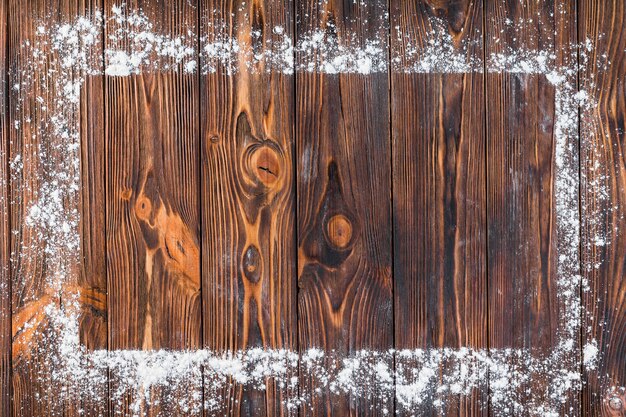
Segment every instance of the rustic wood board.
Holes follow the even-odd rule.
[[[445,35],[451,35],[456,52],[467,61],[482,61],[483,10],[480,2],[466,1],[438,6],[418,0],[414,1],[391,1],[392,56],[402,58],[392,64],[391,82],[393,153],[393,172],[395,345],[397,349],[487,347],[486,270],[486,182],[484,112],[484,75],[480,67],[472,74],[443,74],[435,68],[433,73],[413,73],[403,70],[429,58],[413,54],[417,50],[423,54],[433,45],[443,45]],[[419,415],[486,415],[487,409],[487,382],[471,396],[461,399],[447,398],[441,411],[433,403],[437,397],[434,384]],[[396,411],[410,415],[417,410],[400,410]]]
[[[9,149],[7,116],[9,99],[7,90],[8,84],[8,73],[6,64],[7,52],[7,4],[3,0],[0,4],[0,75],[2,79],[2,87],[0,87],[0,107],[2,114],[0,118],[0,417],[9,417],[11,412],[11,342],[12,338],[11,327],[11,291],[10,264],[10,238],[9,207],[10,203],[9,196],[10,179],[9,168]]]
[[[623,2],[609,1],[580,1],[579,35],[581,40],[591,40],[592,49],[587,52],[589,61],[581,78],[581,86],[598,106],[583,113],[581,136],[583,185],[582,195],[583,219],[583,242],[584,277],[588,280],[590,290],[584,293],[584,305],[586,312],[583,329],[583,344],[598,342],[599,360],[597,369],[586,372],[585,377],[587,385],[583,393],[582,416],[626,416],[626,342],[626,282],[623,269],[626,240],[623,231],[626,227],[626,221],[623,216],[626,202],[626,184],[624,180],[624,157],[626,104],[624,100],[624,82],[626,78],[626,7]]]
[[[296,118],[298,217],[298,276],[299,348],[302,353],[312,347],[333,351],[341,357],[352,354],[359,349],[387,350],[393,346],[393,324],[391,222],[391,183],[388,76],[384,71],[367,74],[331,74],[298,70],[296,74]],[[327,2],[297,2],[297,37],[301,39],[318,30],[347,47],[365,47],[367,40],[379,40],[384,53],[388,51],[386,25],[388,10],[386,3],[378,1],[358,3],[331,0]],[[331,394],[328,386],[304,371],[301,376],[301,391],[312,393],[313,398],[301,406],[302,415],[378,415],[393,414],[393,400],[391,396],[373,394],[370,400]],[[296,54],[296,65],[308,64],[302,55]],[[318,388],[321,395],[314,394]]]
[[[107,130],[107,256],[109,336],[109,349],[171,349],[175,350],[196,349],[201,346],[201,323],[199,225],[198,109],[196,97],[193,92],[197,83],[197,77],[174,74],[143,75],[126,78],[106,78]],[[197,381],[192,380],[151,394],[153,406],[143,410],[144,415],[176,415],[181,413]],[[127,414],[126,404],[113,403],[111,413]],[[125,381],[116,381],[112,372],[112,387]],[[163,396],[161,405],[153,398]]]
[[[16,321],[20,312],[29,310],[29,305],[44,297],[45,263],[45,256],[42,251],[29,249],[43,246],[42,242],[38,241],[31,231],[27,230],[11,235],[11,252],[18,254],[25,252],[26,256],[17,258],[11,265],[13,330],[14,340],[19,340],[20,330],[32,317],[25,318],[23,323]],[[43,356],[38,350],[37,341],[31,340],[26,348],[13,345],[12,376],[12,392],[13,398],[12,411],[14,416],[39,415],[45,416],[60,407],[49,399],[48,394],[37,380],[36,374],[45,365]],[[35,151],[28,147],[37,143],[39,138],[23,130],[9,129],[10,149],[9,158],[15,158],[18,154],[24,161],[23,177],[12,180],[11,191],[10,224],[15,225],[14,230],[20,230],[30,202],[35,200],[32,190],[37,188],[37,180],[40,170],[37,166]],[[21,44],[34,33],[34,16],[43,16],[46,11],[43,2],[34,2],[25,7],[18,1],[10,1],[8,14],[9,24],[12,29],[9,35],[9,68],[19,68],[24,65],[18,52]],[[17,105],[18,93],[13,92],[9,113],[12,120],[23,120],[24,115],[35,113],[34,104],[26,103],[23,109],[18,110]],[[16,83],[17,73],[13,73],[9,80],[9,86]],[[45,90],[45,86],[38,86],[39,91]],[[25,349],[33,349],[29,353]],[[40,330],[45,325],[39,325]]]
[[[626,240],[621,235],[626,187],[623,178],[625,35],[626,8],[616,0],[560,2],[524,0],[435,2],[426,0],[349,2],[343,1],[195,1],[137,0],[127,2],[123,12],[140,8],[158,31],[175,35],[191,32],[202,43],[232,36],[261,56],[281,34],[303,40],[315,29],[349,47],[377,38],[392,57],[442,41],[449,34],[455,53],[488,62],[471,73],[410,73],[406,66],[367,74],[332,74],[302,68],[309,56],[296,48],[296,74],[261,63],[249,65],[236,61],[214,67],[201,52],[197,74],[143,68],[141,76],[88,78],[81,90],[80,111],[67,117],[80,124],[82,188],[75,198],[80,212],[81,261],[71,265],[67,293],[81,291],[80,343],[90,351],[95,349],[194,350],[203,347],[218,352],[260,347],[305,352],[312,347],[322,348],[341,358],[362,349],[423,348],[521,349],[539,359],[548,357],[558,341],[566,306],[558,296],[558,220],[555,207],[556,89],[543,73],[490,71],[490,54],[524,49],[554,52],[557,66],[576,67],[570,44],[589,38],[593,46],[581,85],[599,105],[582,118],[582,249],[585,280],[582,343],[598,341],[601,359],[597,370],[585,371],[582,397],[573,389],[562,405],[544,396],[551,383],[540,369],[510,400],[526,409],[503,410],[489,398],[488,379],[468,397],[447,399],[442,409],[427,400],[419,415],[518,415],[545,403],[568,415],[625,416],[626,318],[626,290],[622,268]],[[99,401],[124,383],[112,371],[110,384],[91,388],[97,398],[54,399],[65,384],[47,380],[50,350],[40,342],[53,334],[41,311],[48,303],[66,307],[65,296],[46,287],[55,266],[43,249],[46,241],[25,219],[47,172],[36,151],[47,133],[37,96],[54,109],[55,85],[35,71],[31,90],[7,91],[31,66],[21,44],[34,37],[40,18],[51,24],[99,9],[103,0],[5,1],[0,3],[0,73],[4,75],[0,128],[0,416],[125,415],[142,392],[132,392],[120,402]],[[234,384],[214,392],[211,372],[152,392],[152,405],[139,407],[142,415],[180,415],[194,393],[203,392],[213,406],[204,415],[404,415],[389,392],[358,399],[332,393],[302,366],[299,392],[268,379],[266,391]],[[24,167],[11,181],[9,165],[18,155]],[[313,393],[297,408],[292,398],[305,392]],[[563,366],[577,372],[577,355]],[[117,1],[106,0],[103,10],[109,12]],[[116,45],[130,48],[130,39]]]
[[[82,259],[80,277],[80,285],[85,297],[81,314],[80,333],[81,344],[90,350],[107,349],[108,340],[106,296],[107,290],[106,265],[105,209],[106,205],[105,192],[105,172],[106,162],[105,153],[104,108],[104,79],[100,76],[86,78],[81,95],[81,110],[80,114],[82,195],[81,202],[81,249]]]
[[[71,108],[60,108],[53,98],[58,94],[56,82],[46,75],[59,59],[49,43],[41,45],[42,56],[50,55],[50,59],[36,72],[28,46],[33,46],[38,25],[45,20],[50,26],[56,22],[67,22],[79,16],[90,16],[94,10],[100,9],[98,1],[59,1],[52,2],[36,1],[25,3],[17,1],[4,2],[8,7],[8,24],[11,29],[8,41],[9,85],[20,87],[11,89],[8,114],[14,126],[9,133],[11,158],[19,157],[17,176],[12,182],[10,200],[11,252],[16,255],[11,265],[12,292],[12,414],[21,416],[58,414],[75,415],[78,409],[84,407],[84,399],[78,394],[75,399],[63,402],[57,400],[58,392],[69,389],[62,381],[47,380],[50,376],[50,347],[45,340],[54,336],[43,312],[45,306],[51,304],[64,305],[65,296],[75,292],[81,281],[79,277],[80,261],[76,253],[66,253],[64,262],[50,259],[44,250],[49,235],[24,222],[32,204],[38,201],[40,186],[51,179],[44,172],[50,172],[59,143],[42,139],[54,136],[46,115],[51,111],[61,111],[71,124],[80,116]],[[49,287],[50,277],[59,271],[71,277],[60,295]],[[50,161],[41,161],[38,154],[43,151],[49,155]],[[39,97],[43,98],[46,107],[44,111],[35,101]],[[67,205],[73,205],[77,196],[69,195]]]
[[[81,184],[81,198],[79,204],[81,216],[80,230],[81,242],[81,267],[78,283],[81,294],[80,300],[81,306],[79,328],[79,343],[90,351],[108,349],[107,279],[106,268],[107,253],[106,248],[106,180],[105,176],[106,168],[104,112],[105,107],[104,94],[104,78],[100,76],[90,76],[85,78],[80,96]],[[97,386],[90,387],[90,393],[83,395],[77,403],[72,415],[93,416],[109,416],[108,401],[102,401],[108,394],[108,382]],[[101,374],[102,381],[108,381],[108,375]],[[102,54],[101,47],[92,52]]]
[[[106,78],[107,124],[107,249],[107,269],[109,293],[109,348],[114,349],[198,349],[201,345],[201,314],[199,224],[198,107],[195,92],[198,77],[175,74],[147,74],[128,78]],[[198,381],[191,380],[162,393],[152,393],[152,397],[163,395],[163,403],[143,411],[147,415],[155,415],[160,412],[170,415],[183,412],[185,403]],[[122,404],[112,404],[114,413],[124,409]]]
[[[202,333],[200,267],[199,134],[198,78],[194,75],[183,75],[182,66],[177,73],[151,74],[148,67],[142,74],[128,78],[106,77],[107,210],[106,215],[109,339],[109,349],[177,350],[201,348]],[[187,33],[197,27],[197,9],[192,5],[158,1],[127,2],[125,11],[141,9],[154,25],[154,31],[174,36]],[[142,404],[143,415],[174,415],[182,413],[193,394],[201,391],[202,382],[190,377],[189,381],[178,381],[170,387],[154,390],[150,407]],[[129,405],[144,393],[130,393],[124,402],[111,404],[111,413],[127,414]],[[122,39],[115,46],[132,48],[130,39]],[[111,389],[126,382],[117,380],[112,372]],[[110,10],[115,2],[105,1],[105,10]]]
[[[212,68],[201,78],[202,148],[202,260],[205,346],[217,352],[258,347],[296,350],[296,280],[294,156],[294,107],[293,76],[280,69],[274,70],[264,61],[250,67],[244,62],[234,60],[228,64],[210,61],[205,54],[200,68]],[[201,37],[208,43],[219,41],[222,36],[234,37],[240,45],[250,45],[255,54],[267,53],[268,41],[278,41],[277,33],[293,37],[294,20],[292,3],[202,0],[201,5]],[[209,412],[213,414],[273,416],[294,414],[298,408],[288,408],[286,399],[297,394],[288,388],[280,389],[274,381],[267,381],[267,392],[233,384],[217,392],[207,392],[207,396],[222,402]],[[211,375],[205,375],[207,387],[211,385]]]
[[[489,348],[520,348],[529,350],[535,357],[548,357],[558,342],[558,328],[564,324],[560,315],[566,308],[557,296],[557,246],[555,200],[555,88],[543,74],[490,72],[486,76],[487,118],[487,174],[488,272]],[[512,51],[548,51],[557,55],[556,65],[568,65],[571,44],[576,42],[575,23],[576,19],[575,2],[561,3],[511,0],[485,3],[485,27],[487,68],[494,64],[490,55]],[[577,396],[572,393],[563,405],[542,396],[551,382],[536,373],[511,399],[510,413],[517,414],[515,404],[528,408],[534,403],[555,406],[569,415],[578,415]],[[500,408],[491,410],[494,415],[504,411]]]

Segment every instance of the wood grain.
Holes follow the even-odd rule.
[[[202,330],[200,268],[199,131],[198,80],[196,75],[184,75],[183,64],[177,65],[173,59],[150,54],[149,61],[141,67],[142,75],[122,78],[107,77],[105,85],[106,105],[107,186],[106,223],[109,341],[109,349],[173,350],[197,349],[202,346]],[[139,400],[142,415],[182,415],[194,396],[201,396],[202,380],[191,376],[188,380],[182,379],[166,387],[152,388],[150,405],[140,400],[145,391],[131,393],[121,401],[112,401],[111,414],[127,415],[131,406]],[[192,40],[197,37],[197,10],[195,4],[162,0],[128,1],[122,12],[126,14],[139,10],[151,23],[150,31],[174,37],[191,35]],[[115,39],[107,36],[119,27],[111,22],[106,28],[106,46],[134,53],[134,39],[128,36]],[[111,372],[111,391],[126,382]],[[105,0],[104,9],[109,12],[118,1]],[[155,73],[154,67],[169,69]],[[196,410],[191,415],[201,414]]]
[[[266,392],[233,383],[215,392],[210,374],[151,391],[151,405],[140,404],[140,415],[190,415],[184,408],[198,392],[215,401],[205,415],[262,416],[307,415],[527,415],[540,404],[558,408],[563,415],[626,416],[626,284],[623,278],[626,189],[624,160],[626,105],[626,7],[620,1],[434,0],[346,1],[128,0],[124,12],[140,8],[154,25],[153,31],[212,41],[228,35],[260,56],[283,34],[301,39],[318,29],[344,46],[361,46],[377,38],[393,59],[390,73],[336,74],[299,70],[293,76],[262,61],[251,66],[237,59],[219,66],[202,56],[199,67],[210,73],[186,76],[181,66],[142,68],[142,76],[88,78],[82,87],[79,112],[58,108],[54,80],[42,76],[60,56],[45,46],[52,59],[35,72],[22,45],[34,37],[41,18],[50,26],[102,8],[108,12],[117,0],[0,0],[0,7],[0,201],[0,416],[131,415],[131,404],[146,393],[132,392],[121,400],[100,401],[125,383],[112,371],[110,386],[89,387],[98,396],[60,400],[59,392],[73,387],[50,378],[53,330],[44,311],[47,305],[66,306],[66,294],[81,291],[80,343],[88,349],[184,350],[204,347],[219,352],[258,347],[305,351],[316,346],[342,359],[360,349],[519,348],[545,359],[558,342],[565,306],[557,294],[558,222],[555,205],[556,89],[543,74],[475,71],[471,73],[407,73],[418,51],[450,39],[455,53],[479,61],[494,54],[523,49],[555,53],[555,66],[574,66],[569,46],[578,39],[592,41],[581,84],[598,106],[583,113],[581,142],[583,275],[591,289],[584,293],[582,344],[597,341],[600,352],[597,370],[585,370],[581,399],[573,389],[563,403],[545,396],[551,382],[538,372],[510,398],[509,411],[489,399],[488,380],[468,397],[446,397],[442,407],[432,404],[437,395],[431,390],[421,409],[396,409],[392,395],[360,398],[331,394],[326,384],[301,368],[299,394],[268,379]],[[62,162],[48,138],[47,116],[60,110],[80,126],[81,191],[66,202],[80,211],[81,253],[67,253],[68,283],[63,292],[51,291],[47,284],[57,265],[44,249],[47,238],[25,220],[52,165]],[[578,373],[578,339],[573,354],[561,365]],[[286,403],[304,392],[312,393],[297,410]],[[8,87],[28,79],[28,89],[8,91]],[[36,99],[40,95],[51,110],[44,114]],[[120,39],[116,48],[131,48],[131,39]],[[296,65],[305,64],[310,55],[296,54]],[[48,152],[49,160],[39,160],[40,151]]]
[[[45,289],[43,287],[46,273],[45,266],[45,255],[39,250],[28,250],[29,247],[39,248],[43,246],[32,230],[20,228],[31,202],[36,201],[33,192],[37,187],[40,170],[37,166],[36,154],[31,145],[36,146],[40,138],[22,130],[11,129],[9,133],[10,147],[9,159],[13,159],[18,155],[26,161],[21,175],[12,180],[10,201],[12,201],[10,213],[10,224],[14,226],[12,231],[19,231],[11,236],[11,251],[17,254],[24,253],[25,256],[18,256],[11,265],[12,287],[12,326],[14,335],[26,322],[16,321],[22,311],[26,310],[29,302],[43,298]],[[22,353],[23,349],[13,346],[12,375],[12,385],[13,397],[12,412],[14,416],[40,415],[44,417],[60,407],[49,400],[49,394],[36,378],[37,372],[43,369],[45,360],[34,340],[28,348],[33,352]],[[10,1],[8,13],[9,24],[12,29],[9,35],[9,66],[16,69],[27,64],[27,58],[18,54],[19,46],[34,33],[34,24],[33,17],[43,15],[46,11],[43,2],[34,2],[25,7],[19,1]],[[14,92],[10,105],[10,118],[14,120],[22,120],[37,111],[33,103],[28,103],[20,110],[16,105],[19,94]],[[9,85],[17,83],[20,73],[10,74]],[[37,85],[39,91],[44,90],[46,86]],[[26,361],[19,356],[26,356],[30,359]],[[37,402],[36,397],[43,398]]]
[[[217,69],[202,78],[201,94],[202,118],[203,300],[205,308],[204,339],[207,347],[218,352],[256,347],[296,349],[296,300],[295,203],[293,148],[294,99],[293,76],[273,69],[263,60],[250,67],[243,58],[246,51],[261,55],[268,51],[268,41],[280,41],[275,27],[281,27],[284,34],[293,38],[294,21],[291,1],[280,3],[265,1],[203,1],[201,5],[202,21],[201,36],[208,43],[214,42],[223,36],[234,37],[242,47],[239,59],[225,66],[205,59],[201,66]],[[234,384],[218,392],[206,392],[219,401],[209,414],[270,416],[291,415],[298,410],[286,408],[286,400],[296,394],[268,380],[266,393]],[[212,376],[207,375],[207,387]]]
[[[81,178],[81,196],[79,208],[81,215],[80,231],[81,239],[81,268],[78,283],[82,297],[92,302],[81,303],[79,330],[80,344],[90,350],[108,349],[106,249],[105,222],[106,197],[105,176],[106,161],[105,148],[104,101],[104,80],[102,76],[86,77],[83,85],[80,98]],[[100,386],[90,388],[94,395],[84,395],[74,413],[86,416],[108,416],[108,401],[102,401],[108,394],[108,383]],[[94,48],[94,53],[102,55],[102,48]],[[101,375],[103,380],[108,380],[107,375]]]
[[[298,299],[300,352],[316,347],[344,358],[360,349],[387,350],[393,346],[393,319],[391,231],[391,185],[388,74],[384,72],[368,74],[324,74],[318,70],[310,71],[298,70],[296,74],[296,126],[298,202]],[[318,29],[329,39],[347,47],[364,47],[368,40],[379,40],[385,57],[388,51],[387,32],[388,7],[384,2],[345,2],[332,0],[327,2],[297,2],[297,37],[303,39]],[[301,415],[376,415],[393,414],[393,398],[375,393],[367,400],[331,394],[328,385],[303,369],[301,376],[301,391],[311,393],[312,398],[301,406]],[[297,53],[297,65],[308,65],[307,57]]]
[[[7,89],[8,85],[7,56],[7,15],[8,9],[7,4],[3,0],[0,4],[0,76],[2,77],[0,91],[0,107],[1,111],[0,122],[0,417],[9,417],[11,413],[11,341],[12,337],[11,328],[11,288],[10,265],[10,201],[9,147],[7,117],[9,99]]]
[[[41,55],[50,57],[38,71],[31,61],[31,51],[23,46],[34,45],[36,29],[44,18],[51,29],[57,22],[66,22],[79,16],[89,16],[98,6],[98,1],[59,1],[8,2],[9,45],[10,85],[20,87],[12,90],[9,113],[14,128],[10,130],[10,158],[22,160],[14,170],[16,175],[12,180],[10,222],[12,227],[11,250],[16,256],[11,265],[12,289],[12,359],[13,415],[40,416],[59,414],[73,415],[84,399],[77,395],[76,400],[62,401],[58,399],[59,393],[69,389],[65,382],[51,380],[51,358],[56,353],[53,332],[42,309],[48,304],[63,306],[67,292],[63,290],[59,295],[50,287],[51,277],[60,272],[66,276],[69,288],[76,288],[80,274],[78,253],[69,252],[52,256],[45,252],[48,231],[26,223],[25,219],[32,205],[38,202],[40,187],[48,181],[54,166],[61,166],[59,150],[62,140],[53,133],[49,118],[50,114],[62,114],[72,124],[77,123],[78,112],[71,106],[62,106],[54,100],[59,87],[47,74],[59,59],[58,53],[52,49],[49,43],[41,46]],[[66,207],[78,206],[77,195],[68,195],[65,201]],[[45,106],[38,105],[36,97],[45,97]],[[44,153],[51,159],[44,161],[38,156]]]
[[[196,99],[197,77],[177,74],[146,74],[123,78],[106,78],[107,170],[106,217],[109,336],[109,349],[140,349],[145,350],[168,349],[198,349],[201,345],[201,314],[199,224],[198,108]],[[142,415],[177,415],[184,413],[185,401],[189,402],[192,395],[201,389],[201,380],[182,381],[162,390],[151,391],[151,404],[141,404]],[[129,395],[126,402],[112,404],[111,414],[127,415],[134,395]],[[122,383],[111,373],[112,390]]]
[[[393,191],[395,345],[397,349],[487,347],[486,270],[486,180],[484,110],[484,75],[481,70],[466,74],[408,73],[394,67],[391,78],[393,157]],[[464,1],[448,3],[415,0],[411,1],[391,1],[392,57],[400,57],[393,63],[401,68],[407,68],[424,58],[423,54],[432,45],[444,44],[446,35],[450,35],[454,50],[468,62],[482,60],[483,11],[481,2]],[[442,409],[433,405],[438,396],[434,388],[425,394],[428,399],[420,410],[397,409],[401,415],[411,415],[418,411],[422,415],[487,415],[487,383],[470,396],[464,398],[444,397]],[[423,56],[412,55],[416,51]]]
[[[80,328],[81,344],[91,350],[107,348],[107,320],[106,297],[107,288],[106,273],[105,210],[105,169],[106,165],[105,154],[104,108],[104,79],[99,76],[86,78],[81,95],[80,125],[81,129],[81,189],[82,193],[81,206],[81,251],[82,257],[80,285],[86,292],[93,291],[95,297],[105,300],[104,309],[90,308],[82,312]]]
[[[624,178],[624,160],[626,104],[625,99],[626,61],[626,6],[622,1],[580,1],[579,38],[591,41],[592,49],[585,52],[589,60],[581,79],[581,86],[597,104],[596,108],[584,111],[581,137],[583,181],[582,199],[583,215],[583,242],[584,276],[589,283],[590,291],[586,292],[583,299],[585,312],[583,344],[597,342],[599,350],[599,362],[596,370],[588,370],[585,374],[586,387],[583,393],[583,403],[582,414],[586,416],[626,416],[626,281],[624,277],[624,263],[626,251],[626,221],[623,215],[626,203],[626,184]]]
[[[560,315],[567,307],[557,295],[557,261],[558,257],[555,203],[555,87],[541,74],[489,71],[486,82],[487,112],[487,172],[489,311],[489,332],[490,348],[524,348],[537,358],[548,357],[558,342],[559,328],[565,325]],[[555,66],[567,66],[572,64],[570,45],[576,43],[575,20],[575,2],[560,3],[511,0],[485,3],[485,25],[487,68],[493,63],[491,55],[513,51],[547,51],[556,55]],[[562,404],[546,395],[551,382],[539,374],[534,374],[519,392],[513,393],[509,403],[499,406],[492,402],[491,415],[528,413],[539,406],[554,407],[569,415],[579,414],[577,394],[570,393]],[[560,364],[573,372],[577,372],[578,354]],[[531,372],[522,365],[523,372]],[[576,83],[575,75],[569,82]],[[524,55],[518,55],[518,62]]]

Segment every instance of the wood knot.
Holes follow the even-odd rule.
[[[244,274],[249,281],[253,283],[257,283],[260,279],[261,271],[261,257],[259,251],[255,245],[250,245],[245,251],[243,255],[242,265]]]
[[[352,224],[348,218],[340,213],[331,217],[328,221],[326,227],[327,236],[330,243],[337,248],[344,249],[350,244],[353,232]]]
[[[209,139],[211,143],[216,144],[219,142],[219,136],[215,135],[211,135]]]
[[[125,188],[120,194],[121,198],[126,201],[129,201],[132,195],[132,189],[128,188]]]
[[[152,210],[151,203],[150,199],[144,196],[140,196],[137,200],[135,204],[135,211],[137,218],[141,220],[148,221],[150,217]]]
[[[268,146],[260,146],[253,150],[249,160],[250,165],[250,169],[258,179],[262,183],[267,187],[273,187],[280,178],[282,172],[281,165],[281,158],[275,150]]]

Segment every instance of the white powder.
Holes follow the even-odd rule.
[[[593,341],[585,345],[583,349],[583,363],[586,368],[591,370],[596,369],[598,361],[598,357],[599,351],[596,340]]]
[[[17,154],[11,162],[12,179],[17,191],[37,195],[26,210],[25,231],[15,231],[24,249],[16,256],[27,262],[28,248],[45,247],[48,293],[63,299],[63,306],[51,302],[44,309],[54,331],[36,335],[45,341],[35,348],[48,358],[51,374],[40,376],[50,390],[46,395],[59,401],[81,394],[101,404],[108,397],[120,402],[129,391],[136,395],[131,410],[137,415],[156,399],[151,395],[156,389],[185,394],[173,406],[189,414],[219,408],[219,390],[237,383],[263,391],[272,379],[285,391],[284,402],[290,410],[310,402],[318,392],[305,392],[298,379],[300,370],[337,395],[348,394],[354,397],[388,399],[394,396],[399,407],[416,413],[425,403],[443,409],[451,398],[489,388],[490,408],[500,414],[558,415],[563,399],[580,389],[578,338],[584,313],[580,300],[579,239],[577,132],[579,108],[592,109],[592,100],[585,91],[578,91],[572,81],[576,67],[557,67],[553,53],[528,50],[511,50],[488,57],[487,71],[544,75],[556,89],[555,158],[555,193],[558,245],[558,298],[564,309],[560,316],[558,341],[552,352],[540,357],[525,349],[425,349],[379,352],[363,350],[344,356],[314,348],[302,353],[280,350],[255,349],[219,354],[205,349],[192,352],[144,351],[89,352],[79,344],[78,327],[80,316],[79,295],[68,290],[75,277],[80,246],[78,205],[80,185],[79,91],[86,76],[101,74],[123,77],[148,71],[216,72],[219,67],[230,73],[241,71],[315,72],[368,74],[388,71],[386,38],[362,40],[346,35],[340,44],[330,34],[337,30],[330,22],[325,29],[306,32],[294,43],[282,26],[275,26],[262,52],[254,52],[251,46],[216,29],[210,38],[201,39],[199,56],[193,29],[181,37],[159,32],[142,12],[115,5],[107,19],[97,14],[88,19],[80,17],[71,23],[48,27],[45,22],[37,27],[37,39],[23,45],[24,56],[30,56],[13,87],[25,112],[23,120],[15,120],[15,128],[39,120],[33,128],[42,145],[23,156]],[[393,33],[408,47],[402,51],[391,51],[391,68],[396,72],[445,73],[482,72],[483,60],[470,56],[472,43],[455,47],[442,22],[433,21],[436,35],[425,47],[411,47],[416,43],[396,27]],[[585,345],[581,356],[587,369],[597,368],[598,348],[595,342]],[[31,183],[24,180],[24,163],[37,158],[42,168],[41,177]],[[31,102],[30,92],[34,84],[51,87],[52,100],[39,97]],[[101,61],[101,26],[107,25],[106,65]],[[527,383],[539,379],[548,382],[544,391],[538,392]],[[588,41],[580,49],[584,63],[591,46]],[[107,393],[108,375],[120,383]],[[608,237],[597,235],[593,241],[611,244]],[[227,27],[224,22],[212,23],[215,29]],[[52,54],[44,53],[43,45],[51,46]],[[533,389],[531,401],[526,398],[527,389]],[[201,393],[203,382],[207,392]]]

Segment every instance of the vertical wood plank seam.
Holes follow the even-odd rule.
[[[102,53],[101,58],[102,73],[101,77],[102,99],[102,107],[101,111],[102,119],[102,123],[101,140],[105,141],[102,154],[104,171],[104,191],[105,195],[104,202],[104,239],[103,243],[104,251],[104,271],[106,310],[106,337],[107,343],[106,350],[110,351],[110,325],[108,313],[109,298],[108,263],[106,259],[108,252],[108,239],[107,235],[108,215],[107,205],[108,197],[108,175],[105,174],[108,172],[107,155],[107,147],[106,143],[107,137],[106,133],[107,127],[107,102],[106,98],[107,94],[105,68],[106,70],[106,56],[105,52],[106,44],[106,32],[105,28],[106,22],[106,15],[104,7],[104,0],[101,0],[99,5],[101,10],[101,49]],[[111,416],[110,392],[111,394],[111,374],[109,366],[107,364],[106,379],[106,398],[104,408],[107,416]]]
[[[483,137],[484,155],[485,161],[484,165],[485,193],[484,216],[485,222],[484,226],[485,236],[485,290],[486,306],[485,304],[487,329],[486,334],[487,355],[490,356],[491,340],[490,342],[491,326],[489,288],[490,276],[489,271],[489,200],[488,149],[488,116],[489,106],[487,96],[487,77],[487,17],[486,0],[481,0],[482,14],[482,23],[483,87],[483,101],[484,105],[483,118],[483,129],[482,133]],[[486,372],[487,376],[486,388],[487,416],[491,415],[491,405],[490,388],[491,386],[490,373],[489,367]]]
[[[582,197],[583,193],[582,182],[583,157],[582,148],[582,123],[581,106],[577,104],[577,114],[578,118],[577,122],[578,150],[578,193],[579,241],[578,245],[579,253],[579,269],[580,273],[579,280],[579,295],[581,308],[579,310],[579,344],[580,348],[579,355],[579,371],[581,384],[579,388],[578,399],[579,416],[584,416],[584,397],[585,375],[582,357],[582,349],[584,342],[584,332],[583,327],[585,308],[583,292],[583,276],[584,272],[583,253],[583,216]],[[577,70],[576,79],[576,91],[581,92],[580,39],[580,12],[579,1],[575,0],[576,47],[576,66]]]
[[[106,26],[106,19],[105,0],[102,0],[102,26],[101,31],[102,35],[101,39],[102,59],[102,92],[103,135],[102,139],[105,143],[103,149],[103,165],[105,170],[104,179],[105,204],[104,205],[104,240],[103,244],[105,252],[104,272],[105,276],[106,295],[107,303],[106,307],[107,317],[107,323],[106,327],[107,335],[107,351],[111,351],[111,323],[109,315],[109,263],[107,259],[109,253],[108,248],[108,228],[109,215],[108,211],[109,191],[109,176],[110,168],[108,158],[109,153],[108,136],[109,125],[108,122],[108,114],[109,92],[107,86],[107,78],[105,73],[106,67],[106,53],[105,55],[107,33]],[[111,396],[112,389],[111,384],[111,368],[107,365],[107,389],[106,409],[108,416],[111,416],[112,409]]]
[[[299,336],[300,332],[299,296],[300,292],[299,282],[299,258],[298,254],[299,250],[299,235],[300,231],[299,212],[299,198],[297,173],[298,161],[298,141],[296,135],[299,124],[298,117],[299,115],[297,103],[298,103],[297,96],[298,92],[297,85],[297,57],[296,48],[294,48],[292,57],[293,69],[293,78],[292,83],[293,91],[292,98],[293,112],[292,137],[293,144],[292,147],[293,156],[292,161],[292,182],[295,195],[293,204],[294,222],[294,227],[295,233],[293,237],[294,241],[295,261],[296,261],[294,274],[295,280],[295,318],[296,324],[294,341],[296,352],[300,352],[300,340]],[[294,45],[297,45],[298,40],[297,21],[298,23],[297,6],[298,0],[292,0],[292,35],[294,39]],[[298,398],[301,398],[301,386],[298,384],[297,392]],[[298,354],[298,380],[300,381],[299,375],[300,363],[300,354]],[[300,406],[295,411],[298,417],[302,415]]]
[[[292,101],[293,110],[292,139],[293,143],[292,148],[293,155],[292,162],[292,182],[295,195],[293,204],[294,224],[295,235],[293,237],[294,241],[295,259],[295,269],[294,273],[295,283],[295,319],[296,323],[295,328],[294,346],[295,350],[298,354],[297,364],[297,373],[298,379],[297,390],[297,398],[302,398],[301,383],[302,379],[300,373],[301,366],[300,337],[300,327],[299,300],[300,296],[299,273],[300,269],[299,248],[300,224],[299,220],[300,194],[298,189],[299,185],[298,176],[299,141],[297,137],[297,126],[300,126],[299,119],[300,113],[298,110],[298,94],[297,81],[298,77],[297,70],[298,66],[297,63],[298,55],[296,52],[297,48],[293,48],[292,56],[293,72],[292,88],[293,86]],[[298,45],[298,0],[292,0],[292,35],[294,40],[293,45]],[[295,414],[299,417],[302,415],[302,409],[299,404]]]
[[[387,57],[388,95],[389,153],[390,196],[390,210],[388,222],[391,226],[390,230],[391,260],[390,264],[391,274],[391,281],[392,339],[392,346],[395,352],[396,345],[396,313],[395,290],[395,228],[393,227],[395,215],[394,204],[394,173],[393,132],[393,107],[392,46],[392,37],[391,33],[392,23],[392,17],[391,0],[387,0]],[[397,391],[396,356],[394,352],[391,358],[391,364],[393,371],[392,375],[393,379],[393,399],[392,403],[393,409],[391,414],[395,416],[397,408]]]
[[[10,6],[8,0],[3,0],[5,9],[5,58],[4,56],[5,64],[4,84],[5,90],[5,124],[3,127],[3,133],[5,136],[5,154],[6,164],[5,171],[7,176],[6,183],[6,203],[10,204],[12,196],[10,165],[10,136],[6,130],[12,123],[8,123],[11,116],[11,96],[9,88],[10,50],[10,21],[9,16]],[[9,334],[9,341],[8,346],[9,352],[8,365],[9,369],[8,376],[7,387],[9,399],[9,403],[8,407],[9,413],[8,417],[13,415],[13,364],[12,358],[13,354],[12,333],[12,317],[13,313],[12,304],[13,295],[12,286],[11,250],[12,246],[12,217],[10,213],[9,207],[7,207],[7,216],[8,250],[7,252],[8,256],[6,260],[7,264],[6,275],[8,291],[8,320],[9,326],[7,330]]]
[[[197,201],[198,229],[199,249],[198,253],[199,263],[199,287],[200,309],[200,332],[199,345],[201,349],[205,349],[204,334],[204,322],[203,267],[203,252],[202,247],[204,227],[204,220],[202,197],[203,184],[202,165],[202,155],[204,150],[203,135],[203,128],[204,128],[201,96],[202,92],[202,82],[201,77],[202,73],[201,52],[201,0],[196,0],[196,39],[197,43],[196,48],[198,66],[197,77],[197,92],[196,96],[197,102],[197,112],[198,121],[197,138],[198,142],[197,169],[198,178],[197,185],[198,197]],[[204,404],[205,404],[205,379],[204,366],[200,364],[201,386],[201,415],[205,417],[206,415]]]

